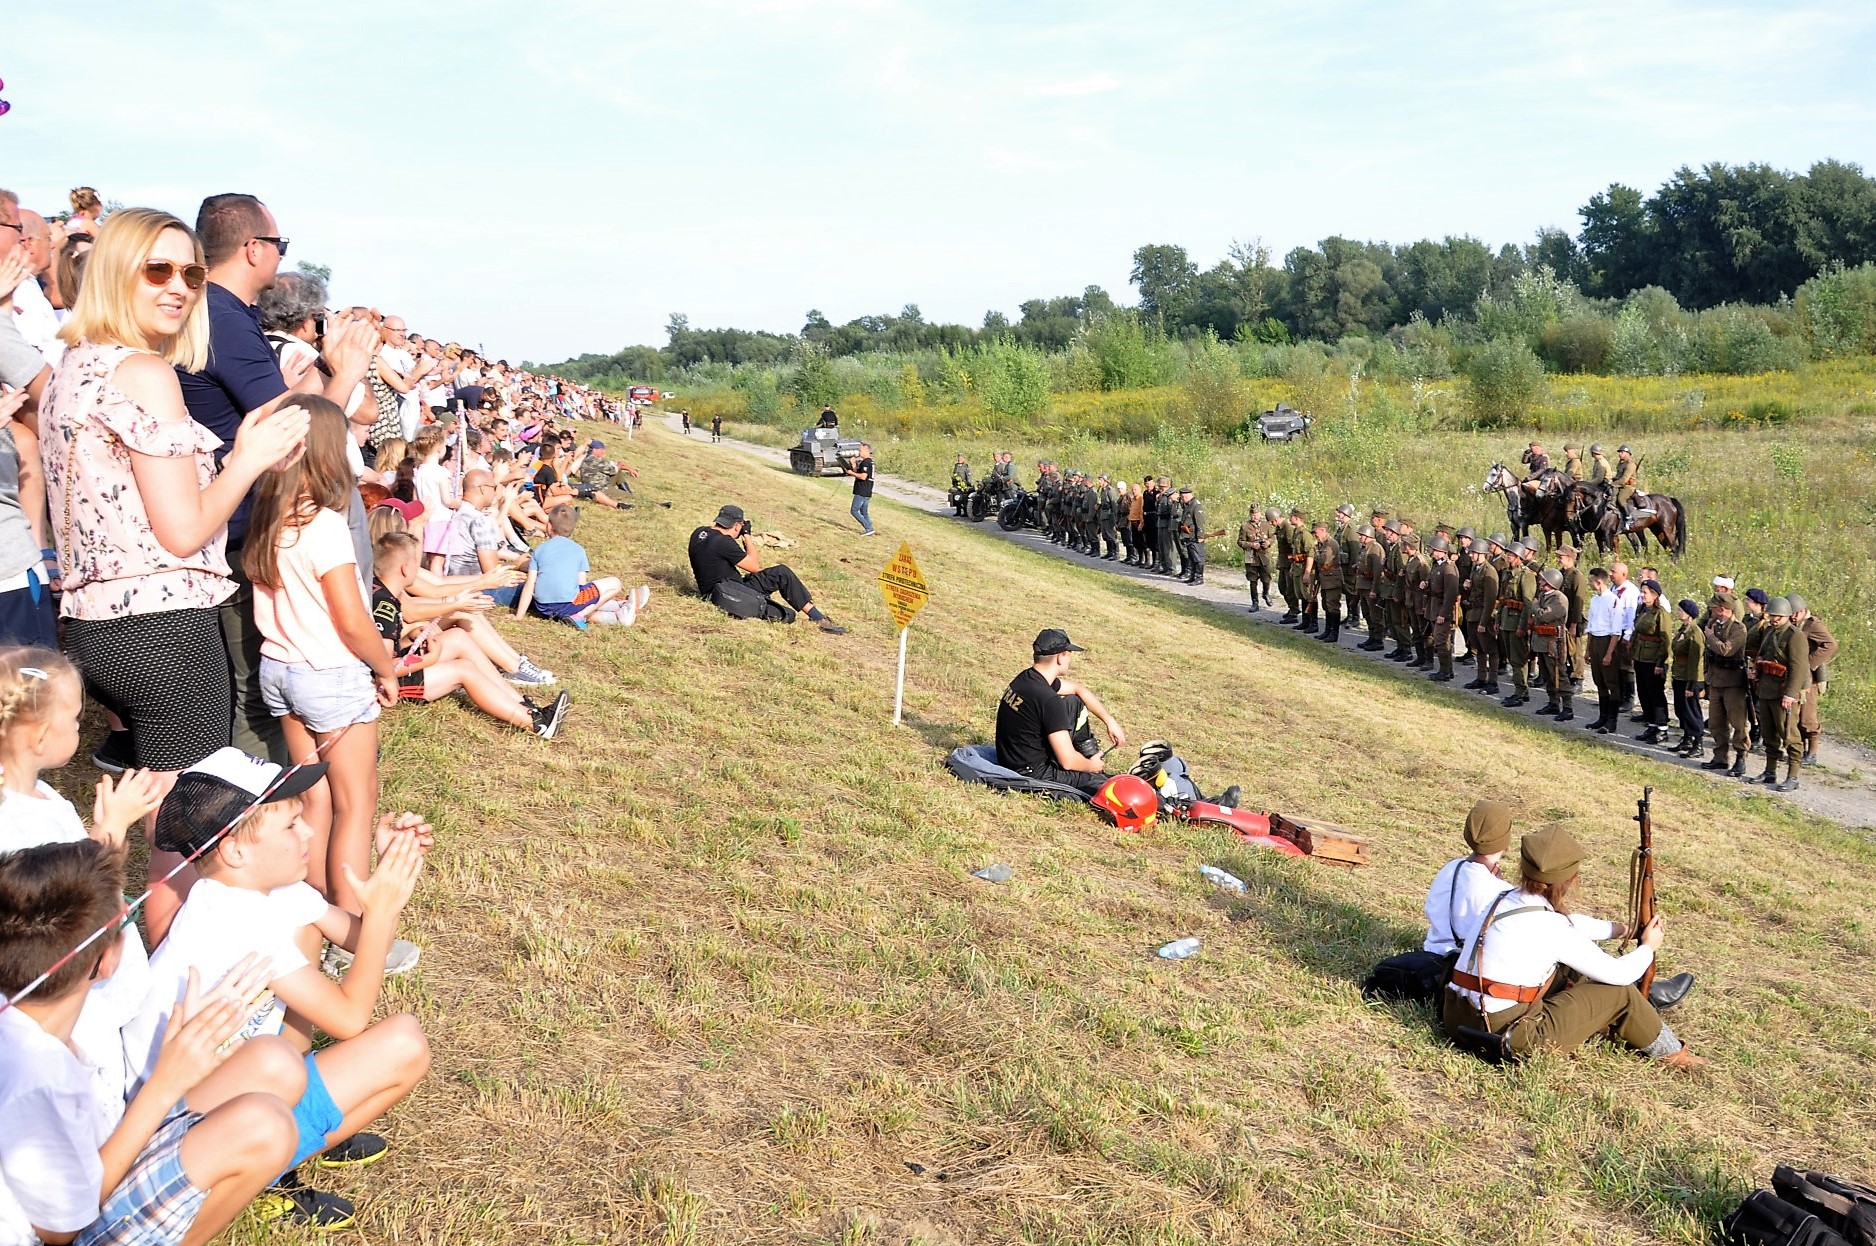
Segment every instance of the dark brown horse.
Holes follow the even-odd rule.
[[[1577,482],[1564,497],[1567,521],[1576,529],[1594,534],[1599,548],[1604,555],[1612,553],[1620,537],[1626,536],[1638,554],[1646,550],[1650,533],[1670,556],[1677,560],[1684,554],[1687,530],[1684,508],[1679,499],[1666,495],[1647,493],[1635,495],[1654,512],[1638,516],[1626,511],[1614,501],[1613,489],[1609,485]]]
[[[1566,541],[1575,545],[1582,533],[1571,526],[1566,513],[1566,502],[1575,478],[1557,469],[1552,469],[1541,475],[1537,492],[1526,490],[1513,472],[1500,463],[1494,463],[1481,486],[1483,492],[1502,491],[1505,495],[1510,535],[1522,540],[1533,526],[1543,531],[1547,550],[1559,549]]]

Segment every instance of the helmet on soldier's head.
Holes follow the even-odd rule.
[[[1793,614],[1808,611],[1808,604],[1803,597],[1797,594],[1787,594],[1787,601]]]
[[[1335,513],[1339,516],[1353,517],[1354,513],[1354,507],[1350,504],[1345,502],[1337,507]]]
[[[1476,533],[1471,527],[1462,527],[1457,534],[1458,538],[1470,541],[1476,539]]]
[[[1559,589],[1564,581],[1561,573],[1555,569],[1546,569],[1539,576],[1542,583],[1552,589]]]
[[[1277,507],[1269,507],[1264,514],[1267,521],[1277,521],[1281,519],[1281,513]]]
[[[1399,523],[1395,520],[1389,518],[1382,526],[1382,531],[1395,534],[1399,534],[1401,530]]]
[[[1589,448],[1589,453],[1593,456],[1600,456],[1603,452],[1603,448],[1600,443],[1592,443]]]
[[[1374,538],[1375,534],[1375,530],[1369,524],[1363,524],[1357,530],[1357,535],[1364,539]]]
[[[1443,534],[1436,533],[1428,543],[1427,547],[1430,552],[1450,553],[1452,549],[1451,545]]]
[[[1151,829],[1156,820],[1159,807],[1158,796],[1147,781],[1133,774],[1121,774],[1107,780],[1096,793],[1091,802],[1109,823],[1127,831],[1138,833]]]
[[[1507,537],[1502,533],[1494,533],[1488,537],[1486,542],[1488,546],[1496,546],[1502,549],[1507,548]]]
[[[1625,444],[1618,447],[1618,454],[1632,454],[1632,448],[1628,445]]]

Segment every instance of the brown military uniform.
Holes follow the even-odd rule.
[[[1541,681],[1549,698],[1545,710],[1560,709],[1574,717],[1572,703],[1573,689],[1566,675],[1569,599],[1559,590],[1542,586],[1529,612],[1530,645],[1539,658]]]
[[[1404,559],[1404,583],[1408,608],[1408,624],[1415,653],[1414,668],[1424,668],[1432,663],[1433,657],[1428,642],[1432,617],[1428,609],[1430,580],[1432,566],[1430,558],[1416,539]]]
[[[1322,617],[1334,625],[1339,624],[1344,578],[1341,566],[1341,548],[1333,536],[1325,536],[1315,542],[1305,567],[1306,593],[1311,599],[1320,598]]]
[[[1236,542],[1244,554],[1244,567],[1253,609],[1258,607],[1260,596],[1265,606],[1270,604],[1270,585],[1274,538],[1272,527],[1260,513],[1254,512],[1240,526]]]
[[[1529,698],[1529,672],[1530,641],[1528,616],[1536,596],[1536,580],[1529,568],[1520,566],[1511,569],[1507,577],[1501,580],[1497,622],[1499,644],[1503,647],[1504,659],[1511,671],[1514,689],[1513,696],[1521,700]]]
[[[1385,551],[1379,537],[1368,540],[1357,569],[1357,588],[1364,593],[1364,617],[1369,635],[1362,648],[1374,650],[1384,646],[1386,631],[1386,607],[1380,596],[1385,570]]]
[[[1430,616],[1429,642],[1432,655],[1438,663],[1439,674],[1447,680],[1453,677],[1453,632],[1460,619],[1460,573],[1452,558],[1448,557],[1434,562],[1429,571],[1427,594]]]
[[[1703,628],[1710,730],[1714,741],[1714,757],[1706,767],[1710,769],[1726,769],[1729,755],[1735,759],[1735,769],[1742,771],[1749,744],[1745,666],[1746,628],[1739,620],[1730,618],[1723,622],[1715,618]]]
[[[1580,556],[1577,565],[1561,570],[1563,584],[1561,589],[1569,603],[1566,676],[1575,688],[1584,682],[1587,666],[1587,643],[1586,624],[1588,607],[1592,592],[1588,576],[1580,569]]]
[[[1821,723],[1817,711],[1818,697],[1828,677],[1827,665],[1837,653],[1838,643],[1820,619],[1813,615],[1804,620],[1802,628],[1807,644],[1811,669],[1811,677],[1800,712],[1799,727],[1807,760],[1814,760],[1818,741],[1821,737]]]
[[[1779,626],[1768,621],[1762,629],[1754,659],[1762,740],[1766,753],[1766,769],[1761,778],[1765,783],[1775,780],[1781,755],[1787,764],[1786,779],[1795,779],[1801,761],[1800,708],[1811,679],[1811,665],[1808,644],[1802,628],[1787,621]]]
[[[1474,682],[1484,691],[1497,692],[1496,674],[1499,660],[1495,623],[1500,584],[1498,573],[1490,561],[1482,559],[1471,568],[1468,574],[1470,584],[1464,606],[1464,617],[1469,646],[1477,656],[1477,676]]]

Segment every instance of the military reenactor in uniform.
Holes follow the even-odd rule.
[[[1304,565],[1304,595],[1311,604],[1301,628],[1307,634],[1320,633],[1319,639],[1334,644],[1339,637],[1343,581],[1340,546],[1330,534],[1331,525],[1326,520],[1318,520],[1312,526],[1313,543]]]
[[[1279,622],[1293,625],[1300,618],[1302,611],[1295,585],[1290,575],[1291,556],[1296,552],[1292,530],[1288,522],[1283,520],[1280,512],[1272,507],[1276,554],[1276,575],[1279,591],[1285,603],[1285,612]]]
[[[1490,560],[1485,543],[1475,542],[1472,548],[1472,565],[1469,572],[1464,618],[1468,631],[1468,644],[1476,655],[1476,676],[1466,687],[1487,695],[1497,695],[1499,691],[1497,676],[1499,661],[1496,621],[1500,591],[1500,579],[1496,568]]]
[[[1452,557],[1454,547],[1444,534],[1438,533],[1427,543],[1432,560],[1426,591],[1431,623],[1428,639],[1429,651],[1439,667],[1429,678],[1434,682],[1450,682],[1453,678],[1453,633],[1462,616],[1460,593],[1461,575]]]
[[[1260,610],[1260,594],[1263,607],[1270,607],[1270,566],[1274,536],[1272,526],[1276,512],[1272,510],[1268,519],[1254,504],[1240,527],[1236,543],[1244,555],[1244,567],[1251,600],[1249,612],[1255,614]]]
[[[960,451],[954,464],[951,480],[951,493],[956,515],[962,518],[966,513],[966,498],[972,487],[972,471],[966,455]]]
[[[1762,724],[1759,714],[1759,702],[1753,658],[1757,652],[1763,631],[1767,624],[1766,608],[1770,600],[1769,594],[1762,588],[1752,587],[1745,592],[1742,599],[1744,613],[1741,618],[1746,630],[1746,659],[1747,712],[1751,744],[1756,748],[1762,739]]]
[[[1591,471],[1589,483],[1596,485],[1609,484],[1614,478],[1614,474],[1605,456],[1603,448],[1600,444],[1592,444],[1589,448],[1591,459]]]
[[[1564,462],[1562,470],[1574,480],[1582,479],[1582,460],[1579,446],[1567,443],[1563,446]]]
[[[1501,581],[1498,618],[1498,635],[1513,682],[1513,691],[1500,702],[1509,708],[1525,705],[1529,699],[1529,614],[1536,595],[1535,578],[1522,562],[1528,546],[1514,539],[1505,548],[1508,565],[1508,577]]]
[[[1052,543],[1056,543],[1056,504],[1057,482],[1054,476],[1053,465],[1041,460],[1038,464],[1038,476],[1035,489],[1038,499],[1043,533]]]
[[[1171,489],[1169,478],[1162,475],[1159,479],[1160,488],[1159,503],[1159,541],[1160,573],[1166,575],[1180,575],[1182,568],[1175,563],[1177,515],[1179,508],[1177,494]]]
[[[1158,517],[1159,487],[1154,477],[1148,474],[1144,479],[1141,489],[1141,548],[1138,563],[1149,571],[1158,571]]]
[[[994,456],[991,474],[994,496],[1000,501],[1008,498],[1015,483],[1013,457],[1010,451],[1001,451]]]
[[[1285,525],[1288,537],[1289,551],[1285,561],[1284,574],[1289,584],[1290,594],[1300,619],[1308,617],[1313,611],[1313,600],[1304,593],[1303,570],[1314,542],[1301,507],[1292,507]]]
[[[1337,507],[1335,525],[1333,533],[1340,549],[1340,565],[1343,575],[1343,597],[1347,623],[1354,623],[1359,617],[1359,598],[1348,581],[1359,559],[1361,543],[1356,533],[1357,526],[1354,509],[1351,504],[1344,503]]]
[[[1835,656],[1839,645],[1824,623],[1809,611],[1806,601],[1798,594],[1788,594],[1794,622],[1803,632],[1808,648],[1811,676],[1800,711],[1799,728],[1804,748],[1802,764],[1808,766],[1817,765],[1817,749],[1821,734],[1821,724],[1817,710],[1818,699],[1823,692],[1828,678],[1828,664]]]
[[[1388,660],[1403,661],[1411,658],[1406,625],[1405,580],[1405,551],[1402,544],[1402,529],[1399,520],[1391,519],[1382,527],[1384,558],[1380,575],[1377,581],[1385,627],[1385,638],[1395,643],[1394,651],[1384,654]]]
[[[1591,592],[1589,580],[1579,567],[1579,551],[1575,546],[1565,545],[1558,548],[1559,569],[1562,580],[1561,590],[1570,604],[1567,632],[1567,658],[1565,675],[1574,693],[1581,692],[1586,673],[1587,649],[1586,621]]]
[[[1097,538],[1103,549],[1102,560],[1113,561],[1120,555],[1116,525],[1117,505],[1115,493],[1109,477],[1105,472],[1097,476],[1095,495],[1095,529]]]
[[[1733,618],[1730,601],[1715,595],[1708,603],[1708,622],[1703,629],[1710,732],[1714,743],[1714,757],[1702,767],[1743,778],[1749,745],[1749,732],[1746,709],[1746,626]],[[1729,750],[1733,760],[1729,769]]]
[[[1414,533],[1403,539],[1407,549],[1405,564],[1405,584],[1409,608],[1408,619],[1412,643],[1412,660],[1408,669],[1424,670],[1433,665],[1434,659],[1429,645],[1432,617],[1429,607],[1429,587],[1433,564],[1424,551],[1422,539]]]
[[[1094,557],[1100,557],[1102,551],[1099,534],[1099,485],[1094,477],[1083,476],[1080,503],[1081,532],[1080,536],[1082,552]]]
[[[1363,612],[1369,637],[1357,647],[1374,653],[1384,649],[1387,635],[1387,604],[1382,596],[1386,580],[1386,541],[1382,530],[1369,525],[1366,530],[1366,544],[1357,573],[1357,583],[1365,595]]]
[[[1628,444],[1618,448],[1618,457],[1614,472],[1615,501],[1623,510],[1627,519],[1632,521],[1654,515],[1653,509],[1636,501],[1641,491],[1638,479],[1638,462]]]
[[[1768,618],[1756,650],[1749,654],[1756,681],[1762,737],[1766,752],[1766,768],[1757,781],[1782,792],[1798,790],[1802,749],[1799,722],[1805,693],[1812,675],[1808,643],[1802,628],[1792,622],[1793,609],[1787,597],[1770,598],[1766,611]],[[1778,781],[1778,766],[1781,756],[1785,762],[1785,781]]]
[[[1570,606],[1568,599],[1562,591],[1563,578],[1559,570],[1547,569],[1538,577],[1539,592],[1529,614],[1531,643],[1538,653],[1541,680],[1548,695],[1547,704],[1538,711],[1539,715],[1555,716],[1559,722],[1574,720],[1572,687],[1566,673],[1568,639],[1567,623]]]
[[[1183,582],[1192,585],[1202,585],[1204,581],[1206,546],[1203,505],[1196,499],[1193,487],[1185,486],[1180,489],[1180,529],[1181,552],[1186,571]]]
[[[1682,756],[1690,758],[1700,754],[1704,732],[1704,720],[1698,690],[1701,679],[1704,654],[1704,640],[1699,625],[1700,607],[1690,598],[1678,602],[1676,631],[1670,641],[1669,653],[1670,678],[1676,716],[1684,733],[1673,750]]]

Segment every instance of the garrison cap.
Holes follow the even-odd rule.
[[[1766,606],[1766,613],[1773,617],[1789,617],[1793,612],[1792,607],[1788,598],[1782,596],[1772,598]]]
[[[1317,519],[1311,524],[1312,530],[1320,530],[1326,534],[1332,528],[1332,524],[1327,519]]]
[[[1291,508],[1290,513],[1290,517],[1295,518],[1302,518],[1306,517],[1304,509],[1299,505]]]
[[[1577,875],[1585,851],[1564,825],[1552,823],[1521,838],[1521,874],[1524,879],[1551,884],[1561,883]]]
[[[1435,532],[1445,534],[1451,536],[1455,530],[1452,524],[1446,521],[1441,521],[1435,525]]]
[[[1421,536],[1417,533],[1408,532],[1403,535],[1403,542],[1407,547],[1418,549],[1421,543]]]
[[[1726,597],[1717,594],[1709,599],[1708,604],[1709,608],[1723,608],[1731,610],[1733,603]]]
[[[1503,852],[1509,847],[1512,810],[1505,802],[1486,799],[1477,802],[1467,816],[1464,831],[1465,843],[1475,854],[1484,855]]]
[[[1565,544],[1558,547],[1557,554],[1559,558],[1568,557],[1573,561],[1579,556],[1580,552],[1576,547],[1568,544]]]
[[[1189,485],[1179,487],[1179,492],[1183,494],[1194,494],[1195,492],[1194,488]]]
[[[1799,594],[1787,594],[1786,598],[1794,615],[1799,612],[1808,611],[1808,603]]]
[[[1562,574],[1555,569],[1546,569],[1539,576],[1541,583],[1553,589],[1560,589],[1563,581]]]

